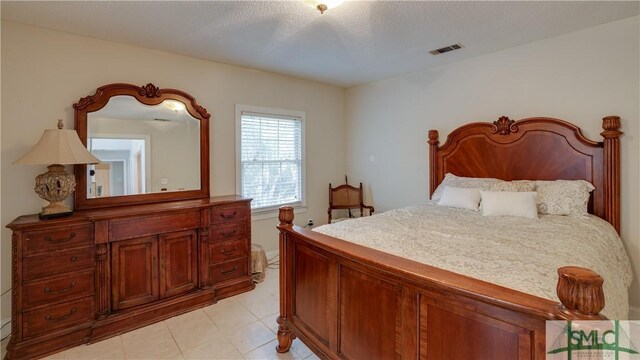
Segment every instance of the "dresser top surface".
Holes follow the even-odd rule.
[[[249,203],[252,199],[237,195],[227,195],[201,199],[136,205],[122,206],[107,208],[77,211],[68,216],[43,220],[39,218],[38,214],[33,214],[20,216],[6,226],[14,231],[24,227],[43,226],[58,226],[71,225],[77,223],[108,218],[159,213],[192,209],[243,202]]]

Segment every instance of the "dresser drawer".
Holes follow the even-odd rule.
[[[26,309],[41,305],[48,303],[61,301],[75,297],[88,296],[93,294],[94,274],[92,270],[83,272],[75,273],[62,277],[56,279],[41,281],[24,286],[24,308]]]
[[[92,233],[93,227],[89,224],[85,224],[87,225],[63,227],[51,229],[34,231],[28,231],[23,234],[26,241],[26,249],[25,253],[28,255],[50,251],[75,247],[86,245],[93,245],[93,240]]]
[[[223,281],[246,275],[248,274],[248,258],[243,258],[237,260],[228,262],[223,264],[211,266],[211,277],[214,283],[222,282]]]
[[[27,338],[50,332],[55,329],[69,327],[91,321],[92,317],[92,298],[89,297],[75,301],[23,313],[23,337]]]
[[[231,260],[241,257],[246,258],[248,254],[248,240],[244,238],[238,239],[215,244],[211,246],[211,250],[210,257],[211,265],[217,264]]]
[[[214,207],[211,211],[211,224],[218,224],[241,220],[246,219],[248,211],[248,205],[235,205],[233,206],[226,206]]]
[[[187,212],[185,213],[179,213],[163,215],[133,217],[115,220],[110,221],[109,230],[109,241],[116,241],[125,239],[138,238],[153,235],[184,230],[194,229],[200,227],[200,217],[199,212]]]
[[[87,247],[62,251],[57,251],[23,258],[23,269],[24,279],[27,281],[58,274],[86,269],[92,267],[94,262],[94,247]]]
[[[216,242],[220,242],[227,241],[240,238],[245,238],[246,234],[247,223],[244,221],[225,224],[223,224],[210,228],[210,236],[212,241]]]

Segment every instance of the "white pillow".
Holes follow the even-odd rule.
[[[446,186],[460,188],[474,188],[484,190],[489,190],[492,185],[496,183],[502,182],[503,181],[498,179],[492,178],[480,178],[460,177],[450,173],[447,173],[441,183],[436,189],[432,195],[431,200],[437,202],[440,200],[443,191]]]
[[[536,202],[536,192],[510,192],[502,191],[498,192],[488,191],[481,191],[482,209],[482,216],[510,216],[530,218],[538,218]]]
[[[437,203],[437,205],[444,206],[467,209],[475,211],[478,211],[478,207],[481,199],[480,189],[470,188],[458,188],[449,186],[445,186],[440,199]]]

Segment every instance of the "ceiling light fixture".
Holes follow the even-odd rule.
[[[323,14],[326,10],[334,8],[342,4],[346,0],[303,0],[305,4],[318,10]]]

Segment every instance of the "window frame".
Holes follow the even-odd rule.
[[[235,134],[236,150],[236,192],[242,196],[242,164],[241,155],[242,141],[241,137],[242,113],[249,113],[274,117],[297,118],[301,123],[301,178],[300,201],[289,203],[284,203],[255,209],[251,209],[253,219],[271,218],[278,215],[279,206],[289,205],[294,206],[294,213],[305,212],[307,208],[306,183],[306,113],[302,111],[265,107],[248,105],[236,104]]]

